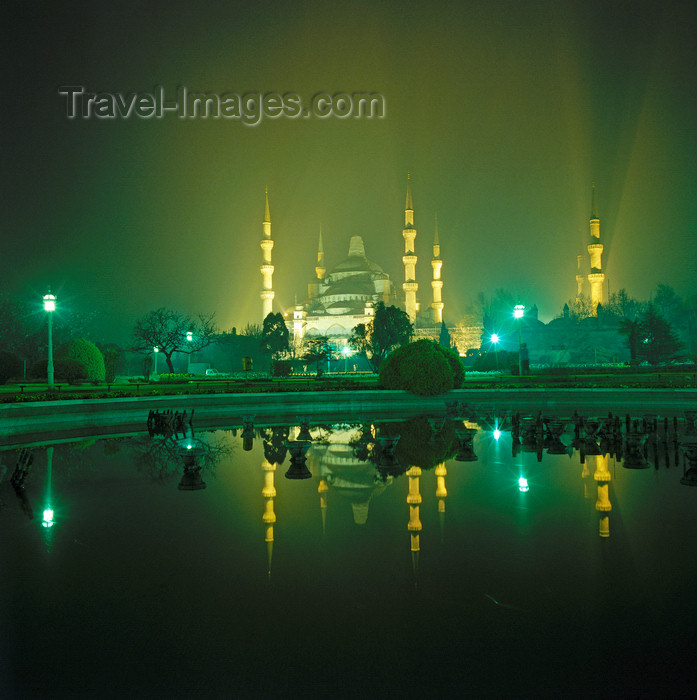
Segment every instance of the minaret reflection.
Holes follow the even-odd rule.
[[[435,467],[436,483],[436,497],[438,500],[438,509],[440,525],[441,543],[444,539],[445,505],[445,498],[448,496],[445,481],[445,479],[447,472],[444,461]]]
[[[265,456],[262,460],[261,466],[264,473],[264,485],[262,489],[262,495],[265,500],[265,505],[262,520],[265,526],[265,540],[267,548],[267,572],[269,579],[271,576],[271,571],[274,537],[274,525],[276,521],[276,516],[274,510],[274,499],[276,495],[276,491],[274,481],[276,465],[270,462]]]
[[[407,503],[409,506],[409,513],[408,530],[410,534],[411,543],[412,563],[414,578],[414,585],[417,586],[418,564],[418,560],[420,549],[420,533],[422,526],[419,516],[420,506],[422,499],[419,488],[419,481],[422,471],[420,467],[412,466],[406,472],[408,479],[408,488]]]
[[[326,533],[327,499],[328,492],[329,490],[329,486],[325,479],[321,478],[318,487],[318,493],[320,497],[320,503],[322,523],[322,530],[324,536]]]
[[[262,520],[265,526],[265,539],[267,550],[267,573],[270,580],[272,562],[274,535],[274,525],[276,521],[276,515],[274,511],[274,499],[276,495],[275,482],[274,484],[276,467],[284,461],[287,452],[284,446],[288,433],[288,427],[277,427],[266,431],[263,443],[264,454],[261,465],[264,475],[264,485],[262,489],[262,495],[265,500],[265,505]]]
[[[609,497],[609,484],[611,480],[611,475],[608,466],[609,457],[606,453],[605,455],[596,455],[591,458],[595,460],[595,466],[594,479],[597,483],[597,498],[595,508],[600,514],[599,529],[599,537],[606,538],[610,536],[609,517],[609,513],[612,509]]]

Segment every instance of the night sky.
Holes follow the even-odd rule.
[[[549,321],[575,293],[576,255],[586,251],[592,184],[596,185],[606,272],[612,292],[624,287],[630,295],[646,300],[659,282],[671,284],[680,295],[693,295],[697,258],[697,4],[693,2],[599,1],[416,3],[402,2],[283,3],[2,3],[3,96],[0,102],[2,150],[2,292],[28,297],[41,295],[50,283],[62,303],[99,311],[105,340],[125,343],[136,318],[162,305],[187,313],[215,311],[222,329],[261,321],[260,239],[265,185],[270,197],[277,311],[304,297],[314,268],[318,231],[322,225],[328,269],[346,256],[350,235],[363,235],[368,257],[381,264],[401,288],[406,171],[412,172],[420,300],[430,304],[431,246],[436,212],[442,249],[446,323],[457,323],[475,294],[507,287]],[[264,119],[254,127],[229,119],[179,119],[175,113],[160,119],[67,119],[62,85],[82,85],[92,92],[150,92],[160,84],[172,98],[180,85],[191,91],[226,93],[298,93],[306,103],[316,92],[379,92],[387,101],[384,119]]]

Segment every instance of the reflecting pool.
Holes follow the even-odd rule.
[[[442,415],[320,424],[299,417],[290,425],[256,425],[252,415],[233,427],[202,430],[185,423],[154,418],[140,434],[26,443],[1,450],[0,511],[2,697],[197,697],[400,696],[417,691],[449,697],[513,694],[517,696],[669,697],[693,695],[697,510],[697,437],[692,414],[683,418],[475,414],[455,405]]]

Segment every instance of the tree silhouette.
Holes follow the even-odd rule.
[[[683,348],[683,344],[672,329],[670,324],[659,314],[653,304],[649,304],[641,319],[640,326],[641,340],[638,353],[641,358],[646,360],[651,364],[673,360],[679,356]]]

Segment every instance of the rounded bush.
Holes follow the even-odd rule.
[[[448,349],[439,344],[434,345],[438,351],[442,353],[448,362],[453,373],[453,388],[457,389],[463,386],[465,379],[465,369],[457,351],[453,349]]]
[[[453,371],[448,360],[432,340],[422,339],[413,343],[400,347],[388,356],[381,364],[379,374],[379,384],[382,388],[406,390],[419,395],[436,395],[451,390],[453,386]]]
[[[104,357],[102,353],[95,344],[88,340],[81,338],[77,338],[60,345],[56,352],[57,359],[70,359],[79,362],[84,366],[86,379],[91,381],[102,382],[105,380],[105,366]]]

